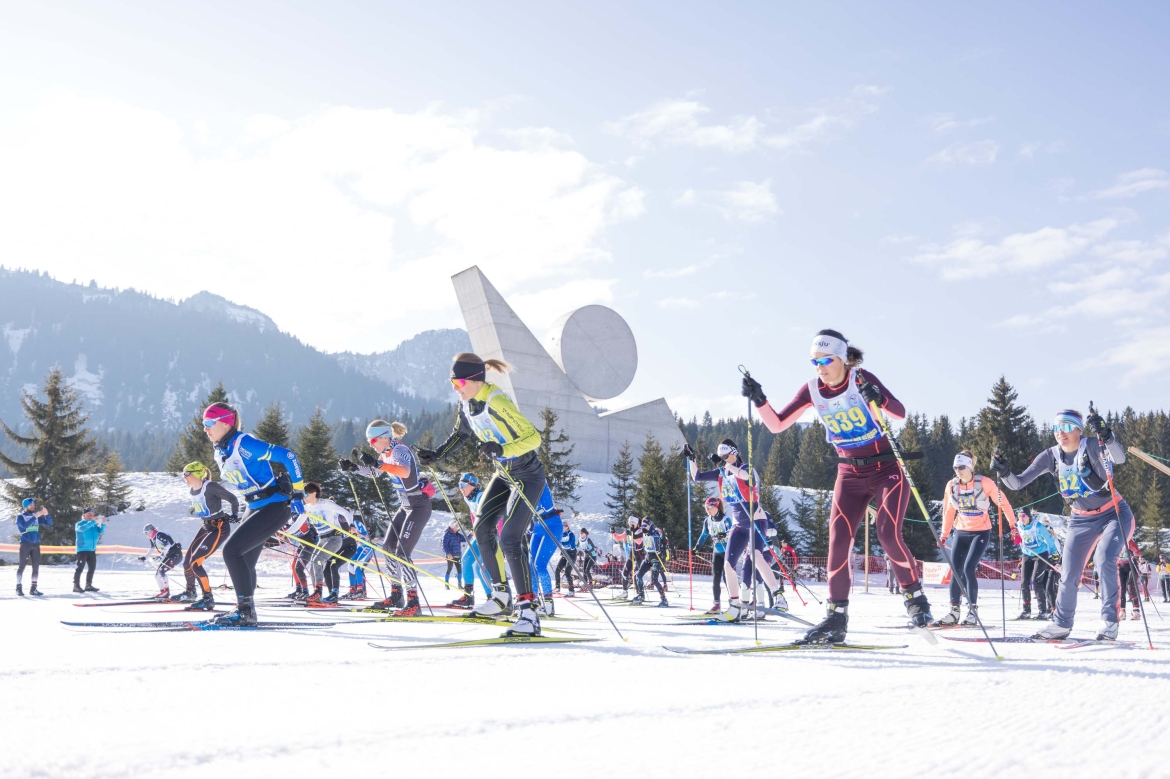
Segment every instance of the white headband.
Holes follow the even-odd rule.
[[[963,454],[957,454],[954,459],[953,464],[953,468],[974,468],[974,463],[971,457]]]
[[[848,345],[844,340],[828,335],[818,335],[814,337],[810,351],[810,356],[815,356],[818,352],[833,355],[838,357],[843,361],[847,361]]]

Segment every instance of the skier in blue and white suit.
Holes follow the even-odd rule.
[[[257,623],[254,601],[256,582],[255,567],[265,543],[291,519],[291,512],[304,513],[303,497],[304,481],[301,465],[295,453],[286,448],[264,442],[243,432],[239,413],[226,403],[219,402],[209,405],[203,415],[204,430],[214,447],[214,454],[222,482],[243,495],[247,505],[247,510],[238,528],[223,546],[222,556],[232,580],[237,598],[237,609],[214,618],[216,624],[246,627],[254,627]],[[272,467],[273,461],[282,464],[288,473],[277,476]]]
[[[467,547],[462,554],[461,563],[463,596],[449,604],[454,607],[471,609],[475,604],[474,583],[477,577],[485,591],[485,597],[490,597],[492,593],[491,582],[479,564],[479,546],[476,537],[472,533]],[[478,515],[480,504],[485,494],[475,474],[468,472],[459,477],[459,490],[470,513],[472,526],[474,526]]]
[[[364,567],[373,556],[373,548],[366,544],[359,543],[348,565],[349,591],[346,597],[350,599],[367,598]],[[354,513],[352,521],[352,531],[364,540],[369,541],[369,534],[360,513]]]
[[[530,557],[532,570],[539,582],[539,593],[541,600],[540,613],[547,616],[553,616],[555,612],[552,596],[552,582],[549,572],[548,565],[557,547],[554,539],[563,535],[563,523],[560,510],[555,507],[551,494],[546,483],[539,502],[535,506],[543,523],[534,520],[531,533],[530,546]]]

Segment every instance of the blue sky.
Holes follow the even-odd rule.
[[[813,331],[834,326],[867,351],[867,363],[913,411],[970,415],[1002,372],[1041,417],[1065,406],[1164,408],[1170,379],[1170,99],[1165,84],[1170,7],[1152,3],[1111,6],[1065,3],[911,6],[907,4],[489,3],[251,4],[19,4],[0,11],[0,206],[2,263],[179,298],[205,288],[267,312],[286,330],[325,350],[382,350],[423,329],[462,324],[447,277],[479,263],[539,337],[561,312],[599,302],[625,315],[639,340],[641,367],[633,386],[610,408],[665,395],[680,412],[739,413],[736,365],[746,364],[776,400],[786,400],[810,374],[806,348]]]

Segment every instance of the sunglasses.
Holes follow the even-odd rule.
[[[369,443],[370,446],[373,447],[378,439],[379,438],[369,438],[371,439],[367,439]]]
[[[461,389],[465,387],[469,380],[467,379],[450,379],[452,386],[456,389]]]
[[[211,428],[221,420],[209,419],[206,418],[202,420],[204,428]]]
[[[1081,429],[1076,425],[1072,423],[1064,422],[1066,423],[1058,423],[1053,425],[1053,433],[1063,432],[1067,434],[1075,430]]]
[[[971,466],[963,465],[958,465],[953,467],[953,470],[957,472],[959,471],[968,469]]]
[[[811,358],[810,361],[814,366],[820,366],[822,367],[827,366],[831,363],[835,356],[830,355],[825,357],[817,358]]]

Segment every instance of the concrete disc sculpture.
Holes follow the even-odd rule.
[[[635,375],[638,363],[637,346],[632,330],[621,316],[610,308],[599,305],[588,305],[565,314],[554,323],[545,339],[548,352],[582,394],[592,400],[604,400],[616,397],[629,387]]]

